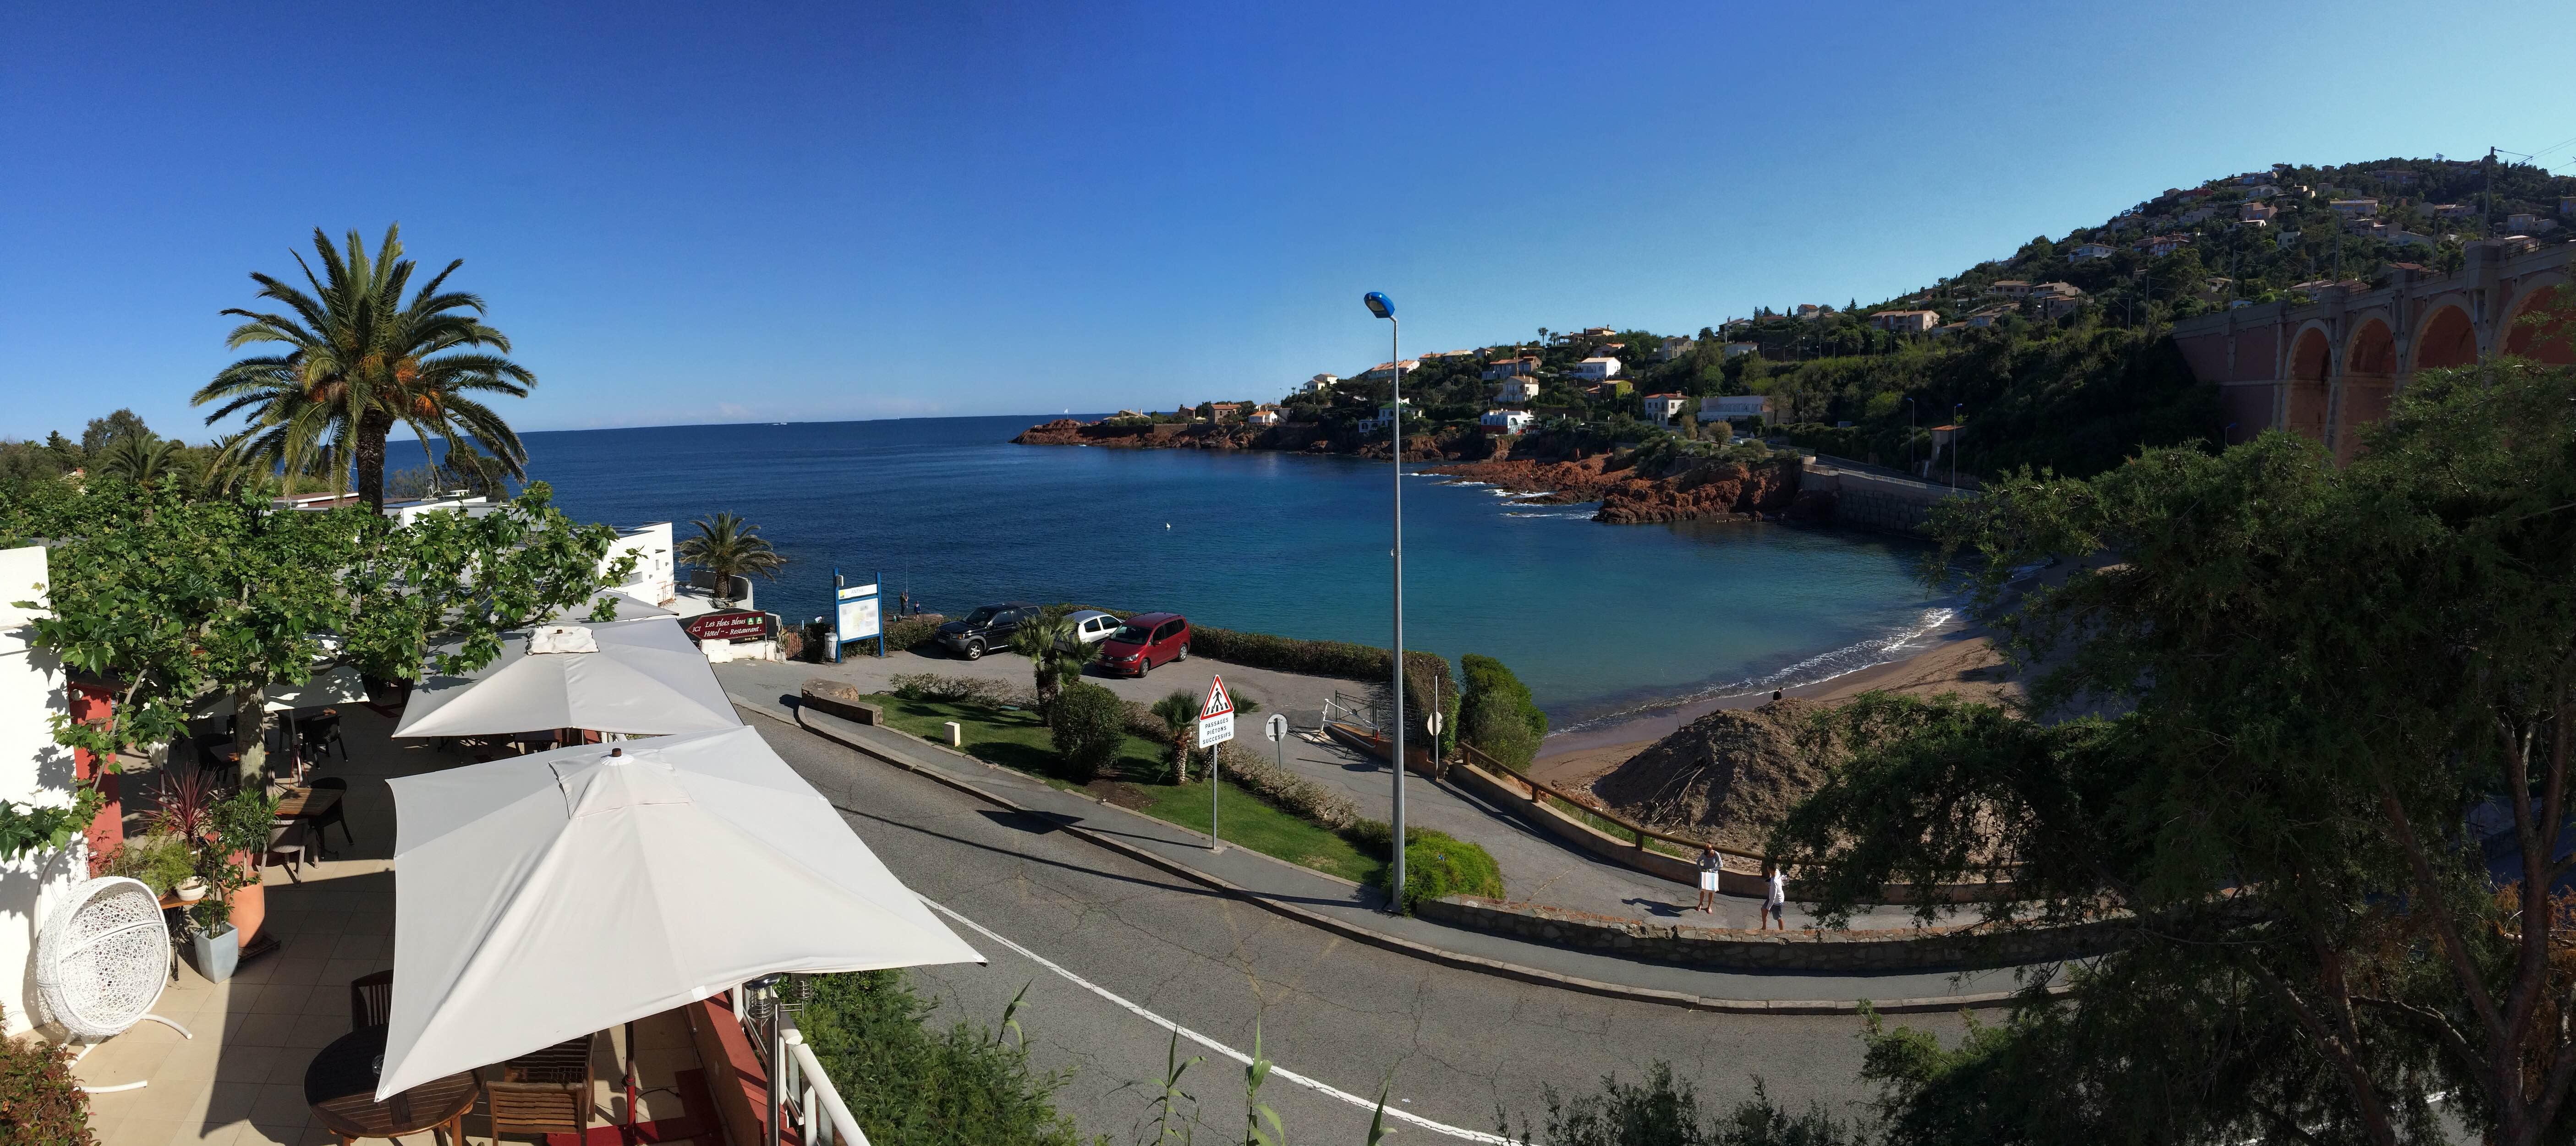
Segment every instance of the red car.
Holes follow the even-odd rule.
[[[1157,612],[1131,616],[1119,630],[1102,642],[1098,663],[1106,674],[1142,676],[1158,665],[1187,658],[1191,632],[1187,619],[1177,614]]]

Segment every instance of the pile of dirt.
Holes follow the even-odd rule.
[[[1759,851],[1772,827],[1801,799],[1824,786],[1833,760],[1820,765],[1808,760],[1798,741],[1813,716],[1825,707],[1802,699],[1781,699],[1753,709],[1716,710],[1675,731],[1593,781],[1590,789],[1610,810],[1651,827],[1750,851]]]

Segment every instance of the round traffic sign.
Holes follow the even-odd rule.
[[[1288,723],[1284,714],[1274,713],[1265,723],[1265,729],[1268,739],[1273,742],[1281,741],[1288,731]]]
[[[1425,726],[1428,733],[1435,737],[1439,735],[1442,727],[1442,715],[1435,710],[1426,716]]]

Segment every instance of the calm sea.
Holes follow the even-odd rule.
[[[756,524],[790,562],[778,582],[757,585],[757,604],[793,621],[826,613],[834,565],[857,580],[881,571],[890,587],[951,615],[992,600],[1025,599],[1179,611],[1204,624],[1383,646],[1389,641],[1388,467],[1344,458],[1008,445],[1037,416],[654,428],[526,434],[532,476],[550,482],[573,517],[626,526],[671,519],[684,537],[691,519],[729,510]],[[1923,547],[1833,531],[1734,522],[1615,527],[1586,521],[1593,506],[1529,506],[1494,489],[1413,475],[1405,487],[1408,645],[1445,654],[1484,653],[1508,663],[1562,728],[1679,700],[1804,683],[1886,659],[1950,615],[1914,578]]]

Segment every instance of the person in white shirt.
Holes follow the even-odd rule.
[[[1765,869],[1767,888],[1762,929],[1767,929],[1775,923],[1785,932],[1785,873],[1776,862],[1766,862]]]
[[[1715,900],[1719,890],[1721,859],[1713,844],[1705,844],[1698,860],[1699,896],[1696,909],[1706,913],[1713,913]]]

